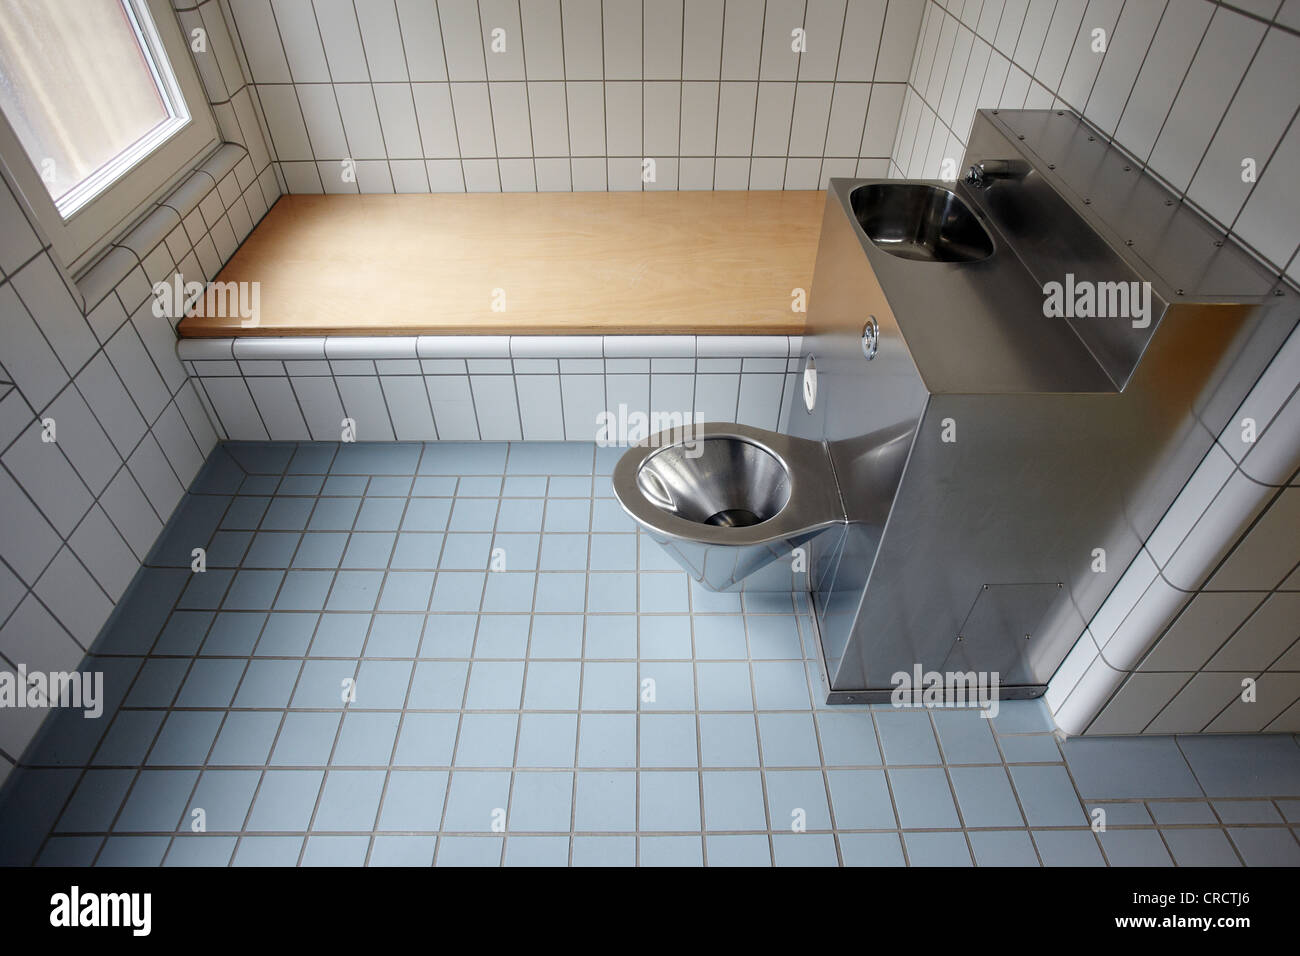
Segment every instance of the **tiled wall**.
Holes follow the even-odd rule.
[[[1182,197],[1293,280],[1300,278],[1300,204],[1292,180],[1300,162],[1300,33],[1300,2],[1269,0],[1220,4],[1196,0],[931,0],[927,4],[892,158],[892,175],[938,178],[945,157],[960,161],[977,108],[1070,108],[1080,113]],[[1300,462],[1300,397],[1296,393],[1300,332],[1284,347],[1052,680],[1048,699],[1062,728],[1072,733],[1300,731],[1300,601],[1300,534],[1300,492],[1293,487]],[[1243,444],[1241,420],[1255,419],[1258,441]],[[1255,159],[1257,182],[1242,181],[1242,158]],[[1242,701],[1242,680],[1257,680],[1256,702]],[[1105,53],[1092,49],[1095,29],[1105,30]]]
[[[694,421],[734,421],[776,430],[794,394],[800,339],[782,336],[429,336],[421,337],[184,340],[180,352],[224,438],[247,440],[340,440],[345,417],[353,440],[599,440],[598,415],[620,412],[694,415]],[[624,436],[633,440],[644,436],[644,429]]]
[[[289,192],[395,192],[818,188],[830,176],[885,175],[922,12],[919,0],[577,0],[230,0],[240,44],[268,122],[272,144]],[[642,184],[642,161],[655,159],[655,181]],[[804,30],[806,52],[794,53],[796,29]],[[354,177],[343,177],[344,160],[353,160]]]
[[[208,38],[207,52],[194,54],[226,144],[152,209],[74,284],[61,272],[46,240],[25,216],[8,184],[0,181],[0,383],[0,414],[0,669],[25,664],[29,671],[73,670],[110,615],[218,436],[175,352],[175,333],[167,320],[152,315],[151,284],[179,271],[189,279],[211,279],[280,193],[259,124],[216,0],[179,12],[187,31],[202,23]],[[0,782],[5,778],[39,726],[44,710],[8,709],[0,723]]]
[[[977,108],[1069,108],[1081,114],[1171,188],[1293,280],[1300,279],[1300,196],[1293,187],[1294,171],[1300,167],[1300,126],[1295,121],[1300,99],[1300,1],[1244,0],[1230,4],[1193,0],[928,0],[892,157],[892,172],[899,176],[939,178],[944,157],[960,162]],[[1242,160],[1254,159],[1257,182],[1243,182]],[[1093,52],[1093,30],[1105,30],[1106,52]]]

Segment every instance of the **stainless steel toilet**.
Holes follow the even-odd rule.
[[[618,461],[613,472],[613,490],[623,509],[695,579],[714,591],[734,589],[744,578],[795,549],[827,528],[844,523],[845,515],[828,455],[821,443],[733,423],[710,423],[657,433],[629,449]]]

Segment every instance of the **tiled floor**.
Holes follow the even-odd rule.
[[[60,711],[7,785],[0,813],[0,860],[72,865],[517,864],[965,865],[1300,864],[1300,744],[1291,737],[1057,741],[1041,702],[1006,703],[992,722],[969,710],[922,711],[822,706],[809,619],[788,593],[717,594],[697,589],[620,513],[607,477],[620,451],[583,444],[259,444],[228,444],[214,453],[87,668],[103,670],[110,707],[99,721]],[[189,570],[197,547],[206,548],[206,572]],[[1105,810],[1105,830],[1088,827],[1098,808]]]

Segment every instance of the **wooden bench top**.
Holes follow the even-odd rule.
[[[186,317],[179,326],[182,337],[468,334],[801,334],[804,314],[792,310],[792,289],[810,290],[825,195],[819,191],[663,192],[388,195],[292,195],[281,197],[217,276],[217,282],[259,282],[260,314],[256,327],[242,328],[238,317]]]

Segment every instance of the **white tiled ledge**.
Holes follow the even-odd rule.
[[[506,336],[428,336],[399,336],[249,337],[180,339],[178,355],[183,361],[237,361],[457,359],[674,358],[797,359],[803,342],[799,336],[771,335],[739,336],[735,335],[667,336],[632,335],[586,336],[528,335]]]

